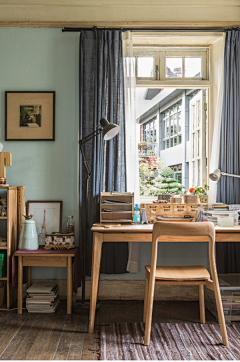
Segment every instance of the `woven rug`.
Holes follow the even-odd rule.
[[[159,323],[152,324],[151,335],[151,341],[149,346],[144,346],[144,325],[140,323],[129,324],[116,324],[101,326],[100,331],[100,360],[240,360],[240,326],[236,325],[227,326],[227,330],[229,341],[229,347],[225,347],[222,343],[219,324],[181,324]]]

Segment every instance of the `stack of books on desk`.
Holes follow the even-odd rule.
[[[55,283],[49,282],[41,282],[37,283],[33,283],[27,290],[26,307],[29,313],[54,313],[60,304],[58,292],[58,287]]]

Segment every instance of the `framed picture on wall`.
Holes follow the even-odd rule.
[[[24,91],[5,91],[5,141],[55,141],[55,91],[34,91],[30,92]]]
[[[45,223],[46,233],[58,232],[62,232],[62,201],[27,201],[27,215],[33,215],[32,219],[36,222],[37,233],[41,228],[44,222]]]

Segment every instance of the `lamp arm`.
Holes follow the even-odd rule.
[[[93,138],[97,136],[101,133],[102,133],[103,130],[102,127],[98,126],[96,127],[98,128],[87,136],[83,138],[80,141],[79,139],[79,144],[82,145],[84,144]]]
[[[240,178],[240,175],[231,174],[223,172],[221,172],[221,175],[223,175],[235,177]]]

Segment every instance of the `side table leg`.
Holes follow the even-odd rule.
[[[95,317],[96,306],[98,289],[100,270],[101,257],[103,238],[103,234],[101,233],[94,232],[93,235],[93,239],[92,260],[92,265],[91,284],[91,288],[90,305],[89,326],[89,333],[93,333]]]
[[[22,256],[18,256],[18,314],[22,314],[22,292],[23,274],[23,258]]]
[[[72,314],[72,279],[72,258],[73,257],[69,256],[67,258],[67,314]]]
[[[27,275],[27,287],[29,288],[31,284],[31,266],[28,266]]]

